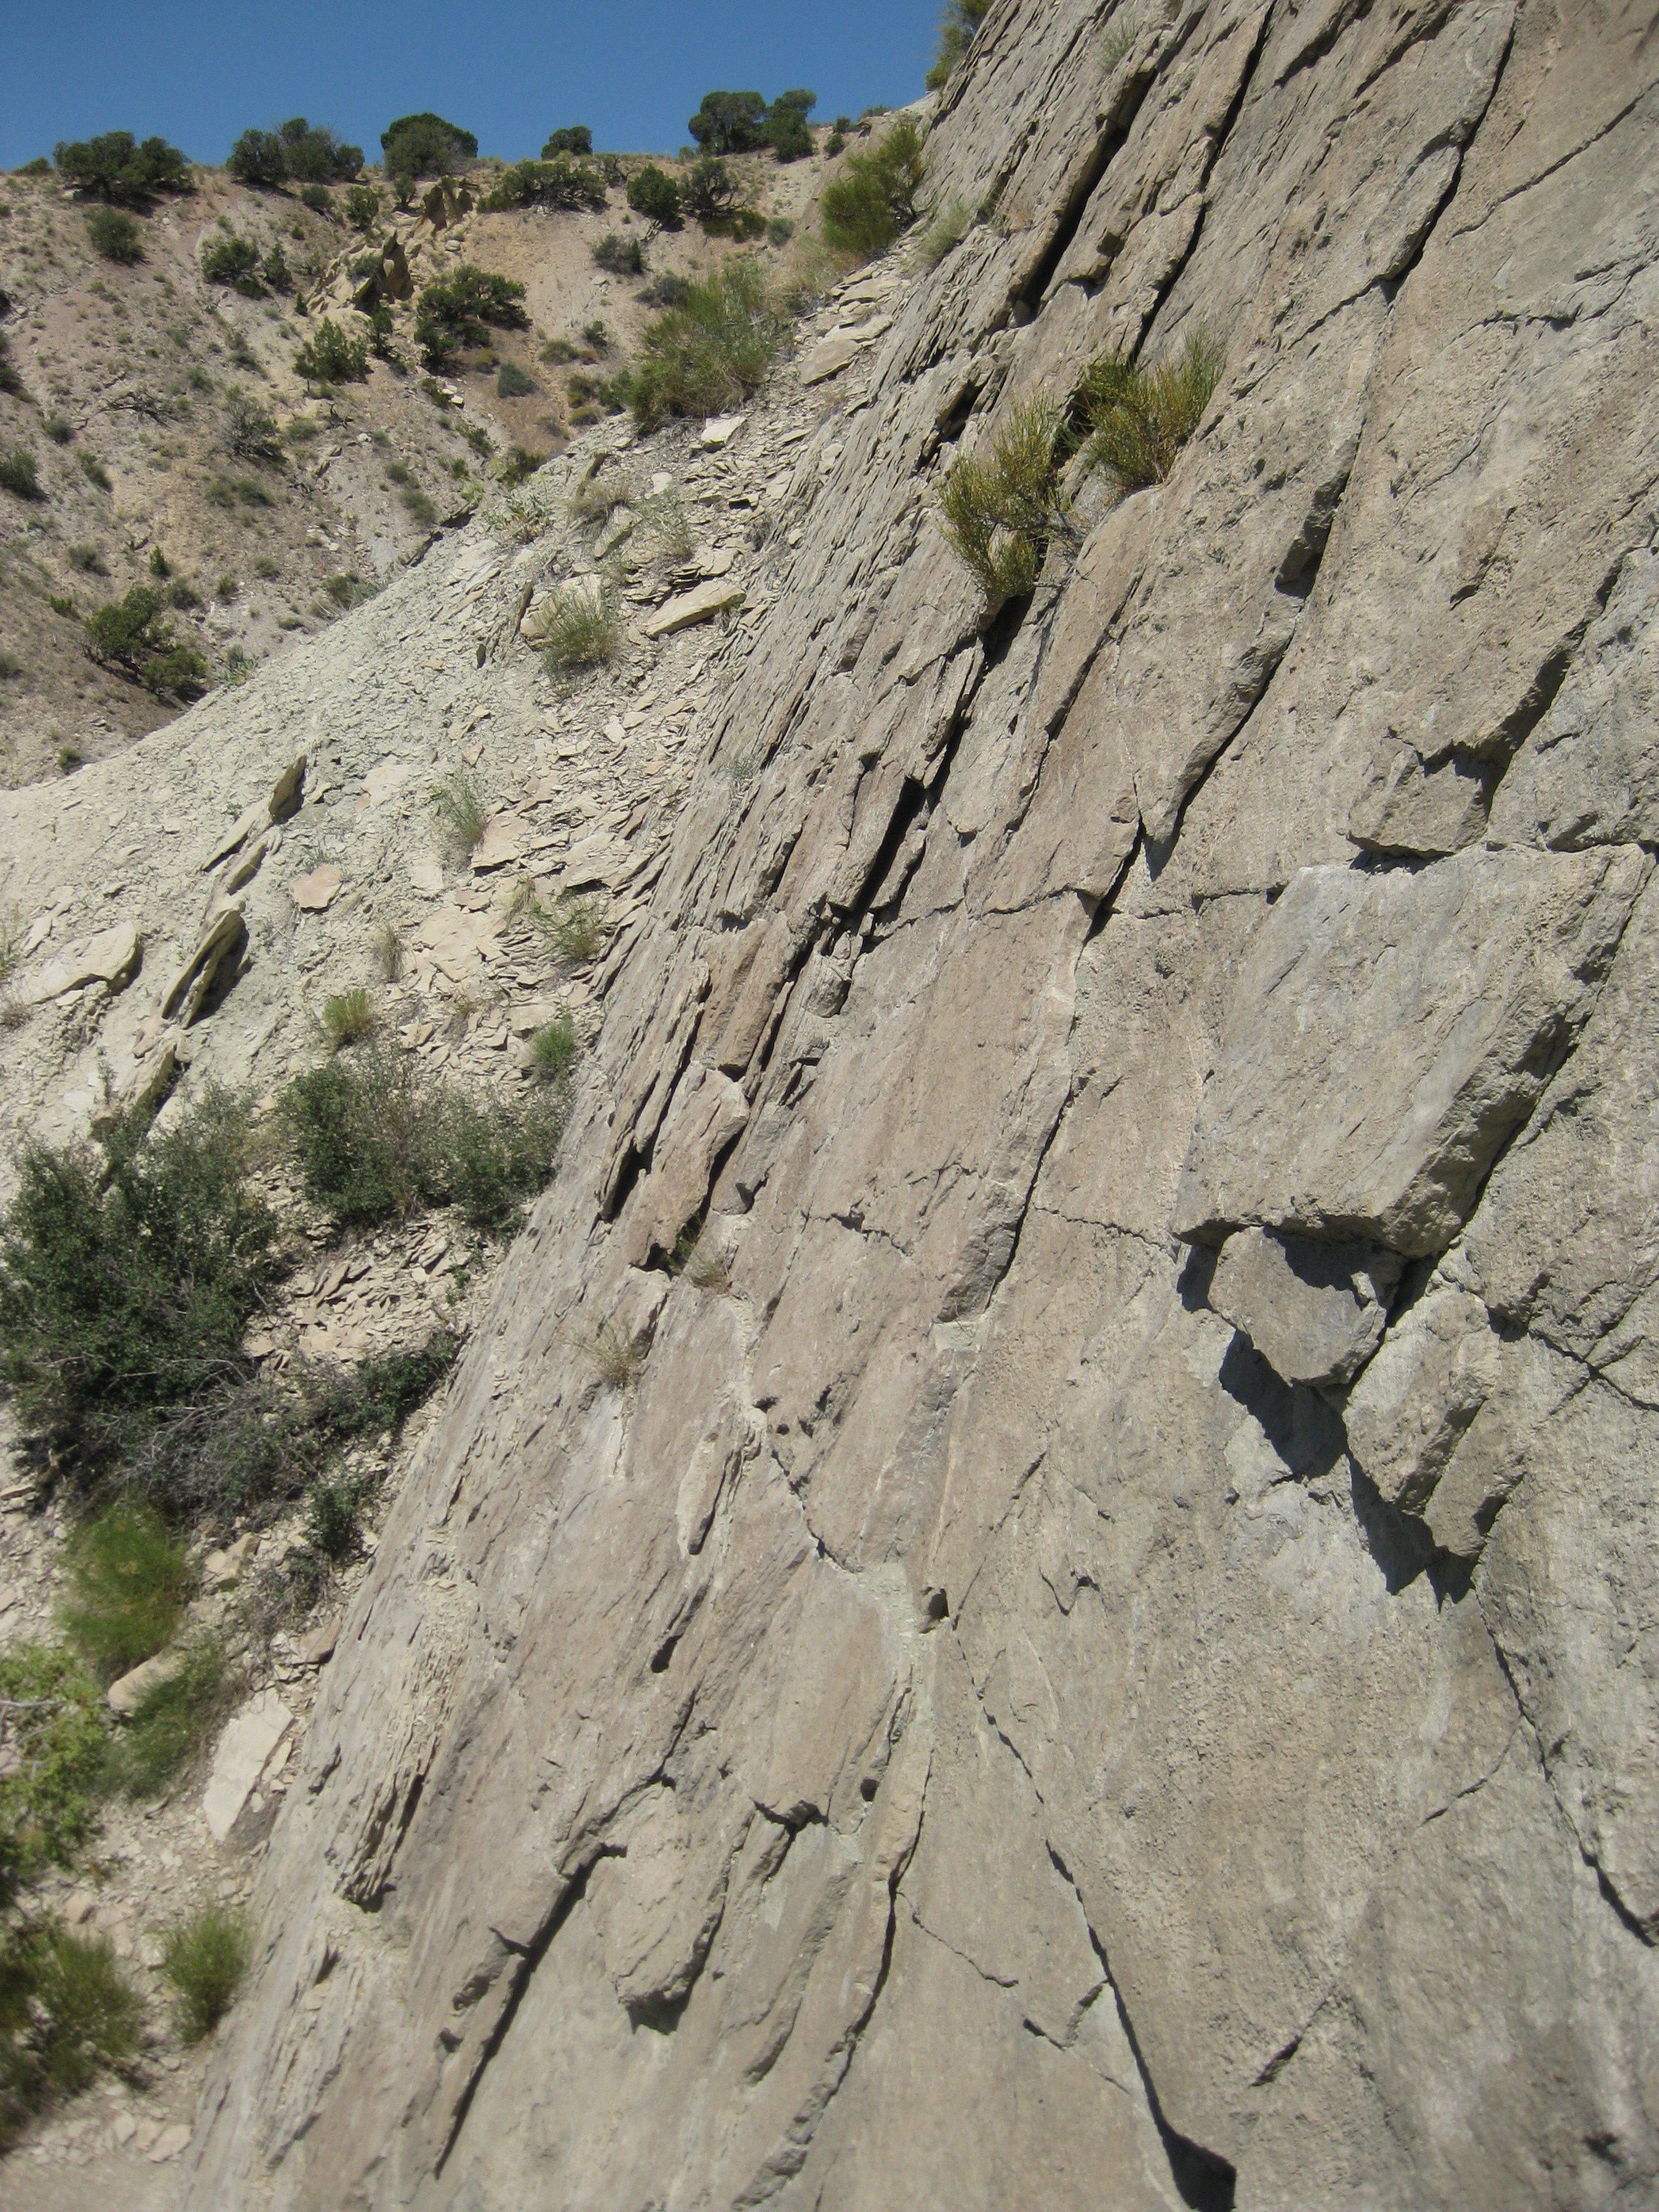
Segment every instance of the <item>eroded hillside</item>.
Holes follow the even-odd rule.
[[[170,1041],[194,1080],[303,1050],[308,993],[353,972],[357,922],[392,919],[428,957],[412,989],[453,1005],[453,960],[530,991],[489,878],[495,855],[623,902],[592,993],[558,1172],[491,1282],[445,1399],[388,1495],[259,1863],[252,1983],[217,2039],[185,2166],[190,2208],[592,2206],[1567,2207],[1649,2201],[1659,2184],[1653,1653],[1655,1030],[1656,38],[1648,11],[1498,0],[1376,9],[998,0],[931,115],[926,161],[940,256],[890,256],[842,293],[744,421],[628,443],[635,497],[705,501],[695,562],[635,572],[626,660],[573,702],[544,688],[521,623],[599,555],[552,507],[509,554],[480,521],[318,645],[80,779],[106,822],[162,769],[202,861],[234,815],[264,849],[245,902],[249,959]],[[993,482],[1045,402],[1050,439],[1193,342],[1219,355],[1212,392],[1161,478],[1112,497],[1085,451],[1041,486],[1035,586],[987,594],[942,526],[964,461]],[[144,996],[54,994],[31,1044],[34,1112],[68,1114],[149,1004]],[[509,821],[462,876],[407,875],[421,781],[478,744]],[[4,834],[41,912],[59,793],[11,795]],[[319,781],[277,845],[257,809],[306,731]],[[732,628],[648,635],[673,596],[735,578]],[[612,432],[592,433],[526,489],[563,495]],[[185,872],[115,848],[159,914]],[[979,547],[987,574],[1020,574],[1008,532]],[[337,871],[322,924],[296,893]]]
[[[404,211],[378,178],[380,213],[369,235],[350,226],[343,189],[311,207],[296,190],[250,191],[222,172],[198,170],[195,188],[132,217],[140,258],[112,261],[96,250],[88,218],[99,211],[52,178],[19,173],[0,181],[0,333],[17,389],[0,388],[0,455],[30,454],[40,497],[0,489],[0,773],[14,784],[101,757],[177,714],[179,703],[87,654],[84,617],[137,586],[156,590],[176,639],[202,653],[207,684],[231,679],[325,628],[471,513],[485,483],[521,453],[545,459],[603,409],[588,391],[627,364],[653,310],[653,285],[718,264],[735,248],[694,223],[665,230],[629,211],[624,191],[636,160],[617,164],[603,208],[480,210],[503,165],[483,165],[465,179],[465,200],[423,189]],[[525,287],[526,326],[495,331],[431,379],[412,331],[420,289],[470,261]],[[353,270],[397,254],[410,289],[389,302],[392,329],[362,378],[319,387],[295,368],[300,351],[325,319],[366,338]],[[744,201],[787,227],[810,205],[827,169],[820,139],[811,155],[786,167],[753,155],[732,165]],[[246,290],[204,274],[210,255],[232,240],[255,249]],[[593,251],[611,233],[641,246],[641,271],[602,268]],[[757,251],[775,265],[783,250],[763,239]]]

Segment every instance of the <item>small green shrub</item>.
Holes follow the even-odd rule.
[[[61,446],[71,443],[76,434],[75,426],[61,415],[51,414],[43,418],[42,427],[53,442]]]
[[[283,459],[281,438],[273,416],[240,392],[233,391],[229,395],[222,430],[222,443],[235,457],[252,462],[276,465]]]
[[[3,332],[0,332],[0,393],[14,397],[24,397],[25,390],[21,376],[9,357],[8,342]]]
[[[477,775],[470,769],[457,767],[431,790],[431,798],[445,842],[457,856],[471,854],[482,838],[489,818],[489,799]]]
[[[23,662],[9,651],[0,648],[0,679],[14,680],[23,674]]]
[[[484,343],[488,327],[526,328],[529,319],[523,307],[524,285],[465,263],[448,276],[425,286],[416,310],[414,335],[428,368],[441,367],[465,346]]]
[[[104,575],[109,572],[99,547],[88,544],[74,544],[67,549],[65,556],[71,568],[82,574]]]
[[[592,250],[594,262],[612,274],[639,276],[645,273],[646,259],[643,241],[636,236],[624,237],[615,232],[607,234]]]
[[[199,592],[190,580],[182,577],[174,577],[166,587],[166,599],[169,606],[185,611],[199,610],[204,604]]]
[[[1225,350],[1199,331],[1189,334],[1179,356],[1146,371],[1113,356],[1097,362],[1085,374],[1079,396],[1089,435],[1084,452],[1088,461],[1113,475],[1124,493],[1166,480],[1178,453],[1195,430],[1219,379]]]
[[[130,1796],[144,1799],[157,1795],[198,1759],[237,1695],[238,1685],[217,1638],[204,1633],[192,1638],[181,1651],[179,1670],[152,1686],[109,1744],[107,1772],[115,1785]]]
[[[284,1097],[283,1112],[307,1194],[343,1224],[380,1222],[422,1204],[454,1203],[476,1227],[505,1226],[525,1194],[539,1188],[550,1173],[562,1125],[562,1101],[553,1093],[533,1091],[522,1104],[477,1103],[457,1090],[422,1084],[408,1058],[373,1048],[349,1061],[335,1060],[293,1079]]]
[[[50,1864],[65,1862],[94,1830],[94,1802],[106,1753],[98,1684],[67,1650],[19,1642],[0,1654],[0,1907],[9,1907],[21,1885],[33,1880]]]
[[[566,672],[611,663],[621,650],[624,636],[619,600],[614,586],[605,583],[596,596],[571,591],[562,594],[546,638],[544,649],[550,666],[556,672]]]
[[[325,385],[364,380],[368,374],[369,343],[367,336],[349,334],[330,319],[325,319],[313,335],[295,351],[295,371],[311,384]]]
[[[494,472],[498,481],[508,489],[514,489],[522,483],[544,465],[548,456],[519,445],[510,447],[495,465]]]
[[[295,279],[280,242],[274,242],[260,261],[258,274],[266,287],[276,293],[287,293],[295,289]]]
[[[688,284],[684,294],[647,331],[632,385],[631,404],[641,428],[651,428],[670,416],[715,415],[746,400],[761,385],[786,339],[785,323],[755,259],[744,256]]]
[[[194,697],[204,689],[209,674],[205,659],[195,648],[177,643],[171,626],[160,615],[164,594],[152,586],[133,586],[122,600],[110,603],[85,619],[84,626],[88,654],[100,664],[120,670],[157,696]]]
[[[207,283],[232,287],[240,290],[258,290],[258,250],[253,240],[228,234],[212,242],[204,254],[201,265],[203,276]]]
[[[371,1036],[377,1026],[377,1015],[368,991],[362,987],[355,987],[325,1000],[320,1017],[322,1028],[335,1051]]]
[[[840,155],[845,149],[847,140],[844,131],[838,126],[831,129],[823,143],[823,150],[826,158],[833,159]]]
[[[117,1503],[76,1530],[66,1550],[72,1595],[63,1608],[65,1631],[90,1661],[112,1680],[161,1650],[175,1632],[194,1586],[194,1577],[184,1551],[154,1511],[142,1505]]]
[[[0,487],[21,500],[36,501],[44,500],[46,495],[38,478],[36,461],[33,453],[21,447],[6,454],[0,454]]]
[[[131,132],[117,131],[100,135],[88,142],[58,143],[53,158],[64,181],[86,196],[113,204],[143,210],[159,192],[185,192],[193,189],[190,165],[180,151],[156,136],[137,143]]]
[[[565,1081],[572,1070],[579,1048],[574,1023],[567,1012],[533,1031],[529,1041],[532,1072],[541,1081],[557,1084]]]
[[[542,160],[550,161],[562,155],[588,156],[592,153],[592,130],[586,125],[562,126],[554,130],[542,149]]]
[[[55,757],[56,764],[61,774],[68,775],[82,763],[86,757],[79,747],[72,744],[66,744],[59,747]]]
[[[823,234],[830,247],[868,259],[884,252],[915,219],[915,197],[923,179],[922,138],[912,118],[901,116],[872,147],[851,154],[836,178],[823,188],[821,203]]]
[[[17,1191],[0,1223],[0,1375],[27,1428],[78,1449],[83,1467],[96,1464],[129,1443],[131,1425],[246,1371],[240,1340],[270,1274],[275,1220],[247,1186],[250,1136],[246,1110],[224,1093],[210,1090],[170,1130],[149,1131],[137,1115],[117,1118],[105,1128],[101,1156],[88,1146],[26,1143],[19,1157]]]
[[[1100,36],[1099,44],[1101,65],[1108,72],[1114,70],[1133,49],[1141,28],[1140,9],[1137,5],[1121,9]]]
[[[82,1938],[63,1928],[26,1922],[19,1927],[0,1929],[0,2150],[6,2148],[33,2113],[55,2098],[82,2091],[101,2069],[123,2066],[137,2056],[143,2021],[142,2003],[125,1978],[107,1938]]]
[[[694,164],[681,186],[682,203],[687,211],[696,218],[707,228],[737,206],[739,187],[737,180],[718,155],[706,154]]]
[[[307,1494],[306,1504],[306,1541],[315,1553],[336,1567],[349,1564],[362,1550],[359,1490],[349,1481],[318,1482]]]
[[[112,481],[106,469],[97,456],[82,447],[77,453],[77,461],[84,476],[98,489],[106,491],[112,489]]]
[[[223,1906],[210,1906],[169,1931],[164,1946],[163,1969],[178,1994],[180,2031],[186,2042],[198,2042],[210,2033],[228,2009],[246,1973],[251,1944],[244,1917]]]
[[[303,204],[314,212],[328,216],[332,214],[332,198],[325,185],[317,182],[310,182],[302,186],[301,196]]]
[[[1049,538],[1064,520],[1065,509],[1054,475],[1054,450],[1064,423],[1060,410],[1042,398],[1016,404],[984,459],[959,457],[946,477],[941,501],[946,537],[994,604],[1022,596],[1033,587]]]
[[[354,228],[366,234],[371,234],[378,228],[383,203],[380,189],[369,184],[357,184],[350,186],[345,196],[345,211],[348,222]]]
[[[540,389],[535,380],[516,363],[510,361],[503,361],[498,374],[496,387],[498,396],[504,398],[518,398],[537,395]]]
[[[401,501],[411,521],[420,527],[430,527],[437,519],[436,507],[428,494],[419,486],[409,486],[400,495]]]
[[[679,228],[683,219],[681,191],[678,182],[657,165],[647,163],[631,177],[627,186],[627,200],[631,209],[666,229]]]
[[[89,241],[99,256],[117,264],[132,265],[143,260],[143,238],[138,224],[131,215],[108,206],[100,206],[88,212],[87,220]]]
[[[768,243],[775,247],[781,247],[788,243],[794,234],[794,223],[787,218],[777,217],[767,220],[766,234]]]

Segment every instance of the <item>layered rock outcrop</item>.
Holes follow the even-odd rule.
[[[1392,8],[1000,0],[945,96],[929,143],[932,189],[994,212],[902,295],[834,428],[751,656],[714,709],[663,872],[615,982],[562,1170],[520,1243],[345,1628],[266,1866],[258,1972],[218,2058],[186,2198],[205,2207],[1160,2206],[1589,2206],[1659,2191],[1654,1191],[1659,1187],[1653,841],[1659,39],[1640,9],[1402,0]],[[1059,396],[1107,348],[1158,360],[1200,327],[1225,344],[1222,382],[1169,482],[1115,504],[1017,608],[988,612],[934,519],[940,471],[1033,389]]]

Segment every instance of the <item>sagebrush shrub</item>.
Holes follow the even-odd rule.
[[[836,177],[824,187],[820,206],[823,237],[832,248],[868,258],[884,252],[915,219],[917,197],[924,171],[921,133],[912,118],[902,115],[870,147],[850,154]]]
[[[1065,518],[1065,505],[1055,477],[1055,449],[1064,425],[1061,411],[1039,396],[1014,406],[982,457],[960,457],[947,475],[941,501],[945,533],[994,603],[1023,596],[1033,588],[1048,539]]]
[[[46,496],[39,481],[34,454],[20,447],[9,453],[0,454],[0,488],[25,501],[37,501]]]
[[[110,206],[100,206],[88,212],[87,225],[90,244],[103,258],[118,264],[133,265],[143,260],[143,234],[133,216]]]
[[[1179,452],[1195,430],[1219,379],[1225,350],[1200,331],[1193,331],[1176,356],[1146,371],[1112,356],[1094,363],[1085,374],[1078,395],[1089,434],[1085,450],[1088,462],[1111,473],[1124,493],[1165,481]]]
[[[240,1340],[270,1273],[275,1219],[248,1188],[249,1128],[245,1109],[224,1093],[210,1090],[170,1130],[149,1131],[137,1114],[116,1119],[106,1130],[101,1155],[88,1146],[26,1143],[17,1158],[17,1190],[0,1224],[0,1376],[28,1428],[78,1449],[94,1465],[118,1448],[134,1418],[150,1416],[246,1371]]]
[[[641,361],[632,380],[630,402],[641,428],[651,428],[670,416],[715,415],[746,400],[763,380],[786,338],[786,325],[756,260],[745,256],[688,283],[681,298],[649,327],[643,341]]]
[[[595,263],[612,274],[641,276],[646,271],[644,243],[637,237],[623,237],[617,233],[608,233],[592,250]]]
[[[210,2033],[229,2008],[246,1971],[250,1939],[243,1916],[223,1906],[213,1905],[174,1927],[166,1937],[162,1968],[178,1992],[180,2031],[187,2042],[197,2042]]]

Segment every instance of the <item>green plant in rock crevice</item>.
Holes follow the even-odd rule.
[[[1091,365],[1079,386],[1078,401],[1089,434],[1084,450],[1085,462],[1112,475],[1124,493],[1165,481],[1181,449],[1196,428],[1219,380],[1225,350],[1200,331],[1189,331],[1178,355],[1147,370],[1110,356]]]
[[[1032,590],[1050,537],[1066,526],[1066,506],[1055,474],[1056,453],[1065,423],[1060,409],[1041,395],[1015,404],[982,454],[959,457],[947,475],[940,501],[946,536],[994,605]]]
[[[171,1536],[157,1513],[142,1505],[118,1502],[74,1531],[66,1550],[72,1595],[64,1608],[64,1625],[73,1640],[109,1677],[122,1674],[161,1650],[178,1627],[196,1580],[183,1547]]]
[[[471,770],[457,767],[432,788],[431,799],[445,841],[459,857],[470,854],[482,839],[489,819],[489,805],[482,783]]]
[[[250,1946],[247,1924],[240,1914],[215,1905],[176,1926],[167,1935],[163,1951],[163,1970],[179,1994],[180,2030],[186,2041],[198,2042],[211,2032],[230,2006],[246,1973]]]

